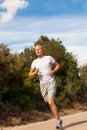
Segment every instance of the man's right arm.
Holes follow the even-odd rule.
[[[39,70],[40,69],[33,69],[31,68],[29,73],[29,77],[32,78],[36,75],[38,74]]]

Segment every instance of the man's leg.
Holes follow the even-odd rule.
[[[48,98],[48,103],[53,114],[56,120],[60,119],[59,118],[58,111],[53,99],[52,98]]]
[[[55,104],[53,99],[52,98],[48,98],[48,103],[53,114],[56,120],[56,129],[58,129],[62,127],[62,121],[59,117],[56,105]]]

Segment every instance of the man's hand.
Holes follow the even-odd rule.
[[[33,78],[34,76],[38,74],[39,70],[40,69],[38,69],[34,68],[36,69],[31,69],[29,73],[29,77]]]
[[[49,76],[53,76],[54,74],[55,73],[51,70],[49,73]]]
[[[36,69],[35,67],[34,72],[35,76],[37,73],[38,75],[39,69]]]

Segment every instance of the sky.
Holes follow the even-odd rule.
[[[87,64],[87,0],[0,0],[0,43],[2,43],[6,44],[12,53],[18,53],[22,51],[27,47],[33,47],[34,43],[35,42],[39,39],[41,35],[47,36],[49,39],[53,38],[56,40],[59,38],[62,42],[62,43],[67,50],[69,52],[73,54],[76,58],[79,66],[82,65],[80,66]]]

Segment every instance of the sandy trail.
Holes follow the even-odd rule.
[[[63,126],[62,130],[87,130],[87,111],[85,112],[83,112],[71,115],[65,116],[62,117],[63,122]],[[9,128],[5,128],[5,130],[56,130],[55,125],[55,119],[51,119],[53,120],[44,121],[44,122],[33,123],[28,125],[18,126],[13,127]]]

